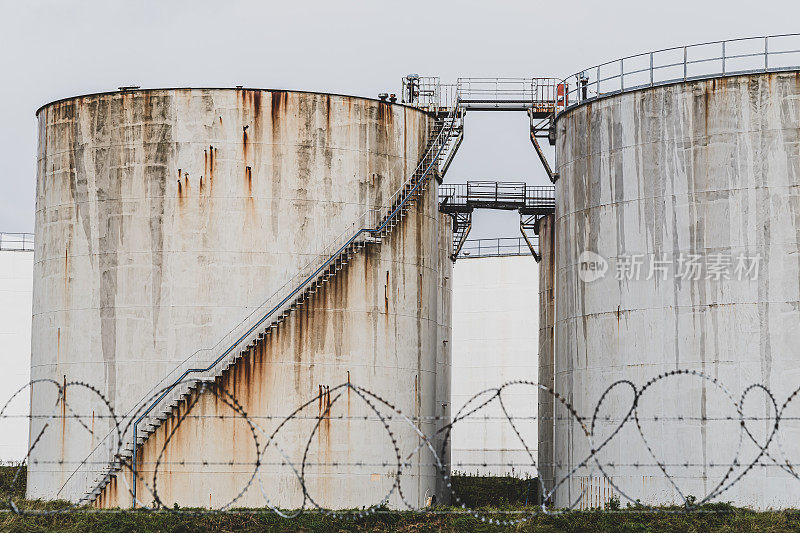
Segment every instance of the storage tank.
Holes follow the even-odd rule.
[[[38,110],[39,134],[31,376],[67,385],[66,402],[58,402],[55,384],[32,395],[32,442],[54,410],[57,422],[35,444],[28,472],[27,497],[80,501],[109,468],[102,462],[118,450],[108,443],[115,426],[110,412],[125,417],[183,360],[214,346],[271,295],[289,291],[285,283],[336,237],[358,230],[367,209],[383,208],[413,173],[431,139],[435,117],[417,109],[364,98],[300,92],[236,88],[130,90],[71,98],[49,104]],[[136,495],[139,505],[151,505],[157,493],[162,504],[221,508],[225,505],[352,508],[378,504],[385,495],[390,506],[421,505],[436,493],[437,463],[419,443],[417,431],[432,436],[448,415],[450,308],[450,227],[436,209],[437,185],[435,179],[389,236],[368,246],[206,389],[187,398],[138,449]],[[92,501],[99,506],[131,506],[133,487],[131,471],[123,468]],[[355,388],[335,388],[348,383],[376,394],[403,412],[384,424]],[[403,460],[400,490],[394,489],[399,453]],[[315,401],[281,426],[300,406]]]
[[[537,343],[539,314],[537,308],[538,266],[524,241],[516,238],[467,240],[461,251],[471,254],[458,259],[453,269],[453,316],[452,411],[454,421],[458,412],[463,418],[453,423],[451,435],[451,469],[455,472],[481,476],[512,476],[525,479],[536,477],[537,419],[537,382],[538,364],[530,349]],[[523,380],[531,384],[510,384],[502,389],[501,397],[470,413],[492,397],[492,391],[508,383]],[[504,406],[512,418],[511,424],[503,411]],[[531,498],[536,488],[531,484]]]
[[[0,376],[0,407],[3,411],[3,416],[0,420],[0,462],[7,463],[25,461],[27,449],[28,421],[30,392],[24,388],[29,381],[30,366],[32,277],[33,273],[33,235],[25,233],[12,233],[0,232],[0,342],[4,359],[3,372]]]
[[[576,408],[589,430],[595,407],[600,405],[592,444],[574,418],[556,404],[555,455],[556,506],[601,507],[613,495],[653,504],[683,503],[687,496],[761,508],[798,506],[797,480],[773,461],[797,463],[796,422],[783,419],[766,455],[759,455],[759,447],[768,441],[778,408],[800,384],[800,261],[800,152],[800,73],[796,71],[755,73],[657,84],[653,84],[589,97],[590,101],[569,107],[557,117],[556,252],[555,389]],[[630,411],[634,394],[631,384],[617,384],[600,403],[603,394],[617,380],[629,380],[641,393],[636,409],[642,434],[631,418],[607,446],[599,448]],[[774,403],[762,389],[745,390],[750,384],[763,384],[774,394]],[[608,477],[588,458],[593,448]],[[662,375],[681,369],[703,372],[704,376],[690,374]],[[783,416],[797,416],[797,405],[789,405]],[[742,427],[736,403],[748,420]]]

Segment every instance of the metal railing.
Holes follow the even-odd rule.
[[[532,256],[531,250],[523,237],[503,237],[497,238],[474,239],[466,240],[461,249],[457,259],[491,257],[522,256]]]
[[[554,112],[558,98],[563,99],[563,87],[561,80],[553,78],[458,78],[455,84],[443,84],[438,77],[422,77],[411,74],[402,79],[402,102],[430,111],[449,110],[458,103],[463,109],[492,110],[525,110],[532,109],[537,112]]]
[[[555,208],[554,186],[544,186],[532,185],[522,182],[468,181],[467,183],[457,184],[442,184],[439,189],[439,200],[444,210],[453,209],[460,207],[478,208],[482,207],[502,209],[537,208]]]
[[[34,234],[30,233],[16,233],[0,232],[0,251],[34,251]]]
[[[466,109],[475,108],[487,110],[520,109],[533,109],[537,111],[553,111],[560,93],[559,85],[561,81],[555,78],[458,78],[457,83],[459,98]]]
[[[441,83],[439,77],[422,77],[415,74],[410,74],[402,79],[402,87],[401,102],[423,109],[430,111],[437,111],[440,109],[450,109],[455,107],[458,101],[458,89],[457,84],[445,84]]]
[[[800,64],[800,33],[793,33],[708,42],[669,48],[624,57],[588,68],[567,77],[561,82],[567,91],[565,97],[558,100],[557,112],[581,103],[624,92],[666,84],[716,77],[751,73],[796,70]]]

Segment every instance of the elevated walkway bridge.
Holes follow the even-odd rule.
[[[461,249],[458,255],[458,259],[471,259],[493,257],[531,256],[532,252],[528,244],[528,240],[523,237],[500,237],[496,238],[467,239]],[[531,241],[535,246],[538,241],[538,236],[534,236],[536,239]]]
[[[557,112],[568,105],[569,88],[563,81],[556,78],[459,78],[452,84],[442,84],[438,77],[422,77],[412,74],[402,78],[402,102],[441,116],[448,116],[454,113],[463,116],[472,111],[514,111],[527,113],[530,119],[530,140],[551,182],[555,182],[557,178],[539,143],[539,139],[546,138],[551,145],[555,142],[554,119]],[[449,214],[453,221],[453,260],[463,257],[461,250],[472,227],[472,212],[477,209],[514,210],[520,214],[520,231],[534,258],[539,261],[537,230],[537,220],[555,210],[554,186],[533,186],[520,182],[470,181],[463,184],[452,185],[448,184],[440,185],[440,211]],[[454,150],[444,166],[445,172],[463,139],[464,127],[462,120]]]
[[[475,209],[509,210],[518,212],[520,216],[520,231],[534,257],[538,261],[540,257],[538,250],[538,240],[535,235],[538,229],[537,224],[539,219],[555,211],[555,186],[537,186],[519,182],[479,181],[469,181],[461,184],[444,184],[439,186],[439,210],[450,215],[453,221],[453,253],[451,257],[454,261],[458,258],[472,226],[472,214]]]
[[[557,176],[553,171],[539,143],[539,139],[547,139],[550,145],[555,145],[555,115],[569,105],[570,89],[567,83],[557,78],[458,78],[455,84],[443,84],[438,77],[423,77],[411,73],[402,79],[402,102],[436,114],[438,116],[448,116],[455,108],[463,115],[470,111],[508,111],[527,112],[530,120],[530,140],[551,182],[555,182]],[[462,130],[458,145],[463,137]]]

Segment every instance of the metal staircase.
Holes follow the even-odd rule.
[[[93,503],[123,466],[135,472],[138,449],[176,410],[182,401],[195,391],[219,377],[260,341],[272,333],[298,308],[348,264],[349,260],[367,246],[379,245],[405,217],[411,208],[422,196],[433,178],[441,181],[463,138],[463,110],[456,95],[447,105],[428,110],[435,115],[434,125],[424,154],[415,170],[383,207],[369,210],[351,224],[350,228],[330,243],[269,298],[212,348],[199,351],[188,358],[151,389],[123,421],[132,427],[132,435],[119,446],[119,434],[113,429],[94,449],[63,485],[61,492],[72,482],[87,488],[78,504]],[[109,466],[98,472],[86,471],[90,465],[105,464]],[[134,507],[137,503],[135,481],[131,486]]]

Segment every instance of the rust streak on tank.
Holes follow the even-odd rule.
[[[262,103],[262,91],[258,90],[248,92],[251,98],[250,110],[251,122],[250,127],[248,130],[248,137],[256,140],[261,139],[261,135],[262,127],[261,123]],[[253,155],[258,155],[254,153]]]
[[[203,176],[208,178],[209,189],[213,189],[213,182],[215,166],[215,149],[213,146],[210,146],[206,149],[204,149],[204,171]]]
[[[253,115],[254,121],[258,121],[260,116],[261,110],[261,105],[262,93],[259,89],[251,92],[253,99]]]
[[[242,366],[243,373],[241,377],[242,381],[239,386],[239,388],[244,394],[240,393],[241,398],[239,400],[244,406],[249,407],[250,403],[250,395],[253,389],[252,370],[252,365],[254,352],[254,348],[250,348],[246,354],[238,364]]]
[[[326,94],[323,96],[325,103],[325,113],[326,127],[326,131],[329,131],[331,126],[331,99],[330,95]]]
[[[274,141],[280,138],[281,118],[283,111],[286,107],[287,94],[282,91],[275,91],[271,93],[271,118],[272,136]]]
[[[271,101],[271,114],[273,125],[273,129],[280,121],[281,114],[284,107],[285,109],[286,103],[287,95],[285,91],[273,91]]]
[[[321,400],[321,410],[319,430],[320,438],[325,439],[326,456],[329,456],[331,441],[330,436],[331,422],[330,413],[331,409],[330,386],[326,385],[322,385]]]
[[[393,122],[393,111],[392,104],[385,102],[379,102],[377,105],[377,113],[378,119],[380,126],[388,129],[388,125]]]
[[[181,209],[184,205],[184,191],[183,184],[181,180],[182,176],[182,170],[178,168],[177,185],[178,205]]]
[[[215,168],[215,155],[216,149],[210,145],[209,148],[209,171],[208,173],[210,182],[213,186],[213,180]]]

